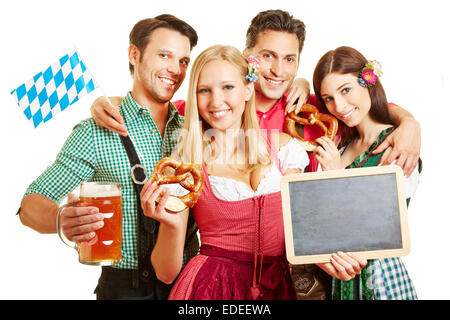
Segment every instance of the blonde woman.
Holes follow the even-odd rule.
[[[284,237],[281,206],[280,179],[284,173],[301,171],[310,163],[307,154],[300,144],[282,132],[265,138],[259,129],[255,111],[253,82],[246,80],[248,65],[246,60],[235,47],[217,45],[204,50],[195,61],[191,73],[184,125],[174,157],[201,165],[205,183],[202,193],[192,211],[199,229],[202,247],[199,254],[188,263],[178,278],[168,299],[297,299],[285,257]],[[159,279],[170,284],[178,275],[181,269],[185,232],[189,214],[188,210],[178,214],[167,213],[163,207],[171,191],[148,183],[140,194],[145,215],[160,221],[160,226],[157,243],[152,253],[151,260]],[[366,262],[356,260],[346,255],[341,265],[348,265],[353,262],[351,273],[357,274]],[[159,196],[163,196],[157,205],[155,201]]]

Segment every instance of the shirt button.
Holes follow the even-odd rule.
[[[265,113],[262,117],[265,119],[267,117]]]
[[[153,134],[155,134],[156,130],[154,129],[150,132]]]
[[[147,278],[149,275],[149,271],[145,270],[142,272],[142,276],[145,278]]]

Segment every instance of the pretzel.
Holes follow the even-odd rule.
[[[166,184],[178,183],[190,192],[183,196],[170,196],[166,204],[166,209],[171,212],[179,212],[183,210],[187,207],[193,207],[202,191],[203,187],[203,178],[201,170],[196,165],[188,163],[182,163],[171,158],[163,158],[156,164],[150,177],[150,181],[155,182],[159,185]],[[170,167],[175,169],[174,175],[168,176],[163,175],[163,172],[166,167]],[[190,175],[194,179],[192,184],[188,179]]]
[[[319,111],[315,106],[308,104],[304,104],[301,108],[298,113],[295,113],[295,109],[286,116],[286,122],[285,124],[287,132],[292,136],[300,140],[306,151],[313,151],[319,145],[314,141],[310,141],[303,138],[297,131],[296,127],[296,123],[303,125],[316,125],[323,131],[324,135],[333,140],[336,135],[338,127],[338,123],[337,119],[330,115],[321,113]],[[306,112],[309,113],[308,118],[301,118],[298,114],[302,112]]]

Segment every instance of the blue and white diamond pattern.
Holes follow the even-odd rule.
[[[31,122],[35,128],[40,124],[51,119],[57,114],[76,102],[82,97],[97,88],[98,86],[83,62],[79,57],[78,53],[75,50],[64,56],[43,71],[38,73],[31,79],[15,89],[11,93],[26,116]]]

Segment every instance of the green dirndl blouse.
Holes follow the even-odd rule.
[[[369,260],[367,265],[363,268],[361,274],[349,281],[343,281],[333,278],[332,289],[332,296],[333,300],[408,300],[417,299],[417,295],[415,289],[406,269],[400,258],[386,258],[384,259]],[[383,153],[373,154],[373,152],[386,138],[394,129],[394,126],[382,131],[376,140],[368,150],[355,159],[347,168],[369,167],[378,165]],[[421,161],[419,161],[419,173],[421,170]]]

